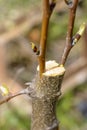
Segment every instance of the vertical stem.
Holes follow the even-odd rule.
[[[48,31],[49,17],[49,0],[43,0],[43,13],[42,26],[41,34],[40,45],[40,53],[39,60],[39,64],[40,70],[39,68],[40,74],[40,78],[42,74],[45,70],[45,58],[46,50],[47,36]]]
[[[45,62],[46,48],[47,39],[48,33],[49,20],[54,8],[56,4],[56,2],[52,0],[50,3],[49,0],[43,0],[43,12],[42,27],[41,34],[40,45],[40,49],[39,62],[39,66],[40,70],[39,68],[40,76],[41,78],[42,74],[45,70]]]
[[[87,57],[87,28],[86,26],[84,33],[84,43],[83,54],[86,59]]]
[[[69,20],[68,29],[66,41],[66,43],[69,47],[71,44],[72,38],[74,26],[75,19],[76,13],[76,9],[78,4],[78,0],[74,0],[73,6],[70,10],[69,15]]]
[[[69,17],[68,29],[66,39],[66,43],[62,57],[61,61],[61,65],[62,63],[64,65],[67,59],[69,53],[72,47],[72,43],[71,45],[72,41],[72,40],[74,25],[75,19],[77,6],[78,4],[78,0],[74,0],[73,6],[70,8]]]

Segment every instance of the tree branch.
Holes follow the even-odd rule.
[[[45,60],[46,48],[47,38],[48,30],[49,20],[54,8],[56,3],[55,4],[55,0],[52,0],[50,3],[49,0],[43,0],[43,12],[42,27],[41,34],[40,45],[40,49],[39,62],[40,72],[39,70],[40,76],[41,77],[43,72],[45,72]]]
[[[78,4],[78,0],[74,0],[74,3],[73,1],[71,8],[69,5],[70,10],[69,14],[69,18],[68,29],[66,39],[66,43],[63,54],[61,60],[61,64],[63,64],[64,65],[66,61],[70,51],[73,46],[72,45],[72,40],[74,25],[75,19],[77,6]],[[64,1],[66,2],[66,0]],[[70,0],[67,0],[68,1]]]
[[[14,94],[11,93],[4,97],[4,99],[0,101],[0,105],[7,102],[13,98],[21,95],[28,94],[26,95],[31,95],[32,91],[32,88],[31,90],[28,86],[27,88],[20,91]]]

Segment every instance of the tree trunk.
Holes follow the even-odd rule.
[[[32,83],[32,87],[34,87],[35,93],[34,97],[32,99],[32,119],[31,130],[58,130],[59,123],[58,122],[56,118],[56,112],[55,114],[56,104],[57,100],[61,93],[60,91],[61,85],[65,70],[64,67],[60,67],[60,66],[55,68],[54,69],[55,65],[52,70],[52,68],[44,73],[43,74],[41,79],[38,75],[38,73],[35,79]]]

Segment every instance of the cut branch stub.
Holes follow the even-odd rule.
[[[41,79],[38,74],[32,84],[35,89],[36,95],[35,93],[35,98],[32,99],[32,123],[31,130],[58,130],[58,123],[56,117],[55,109],[57,100],[61,93],[60,88],[61,90],[61,85],[63,77],[65,72],[65,68],[62,66],[51,66],[53,67],[48,70],[48,67],[47,69],[46,67],[47,71],[44,73],[43,74]]]

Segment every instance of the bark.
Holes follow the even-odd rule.
[[[56,105],[57,100],[61,93],[60,88],[61,90],[61,85],[65,70],[64,67],[56,67],[58,68],[54,68],[50,70],[47,71],[49,71],[48,73],[44,72],[41,79],[38,75],[40,74],[37,74],[35,78],[35,79],[32,84],[32,87],[34,87],[35,93],[33,98],[32,99],[32,119],[31,130],[58,130],[58,128],[59,124],[57,120],[55,111]],[[50,72],[53,71],[53,72],[51,75]],[[63,68],[62,71],[61,73],[61,68]]]

